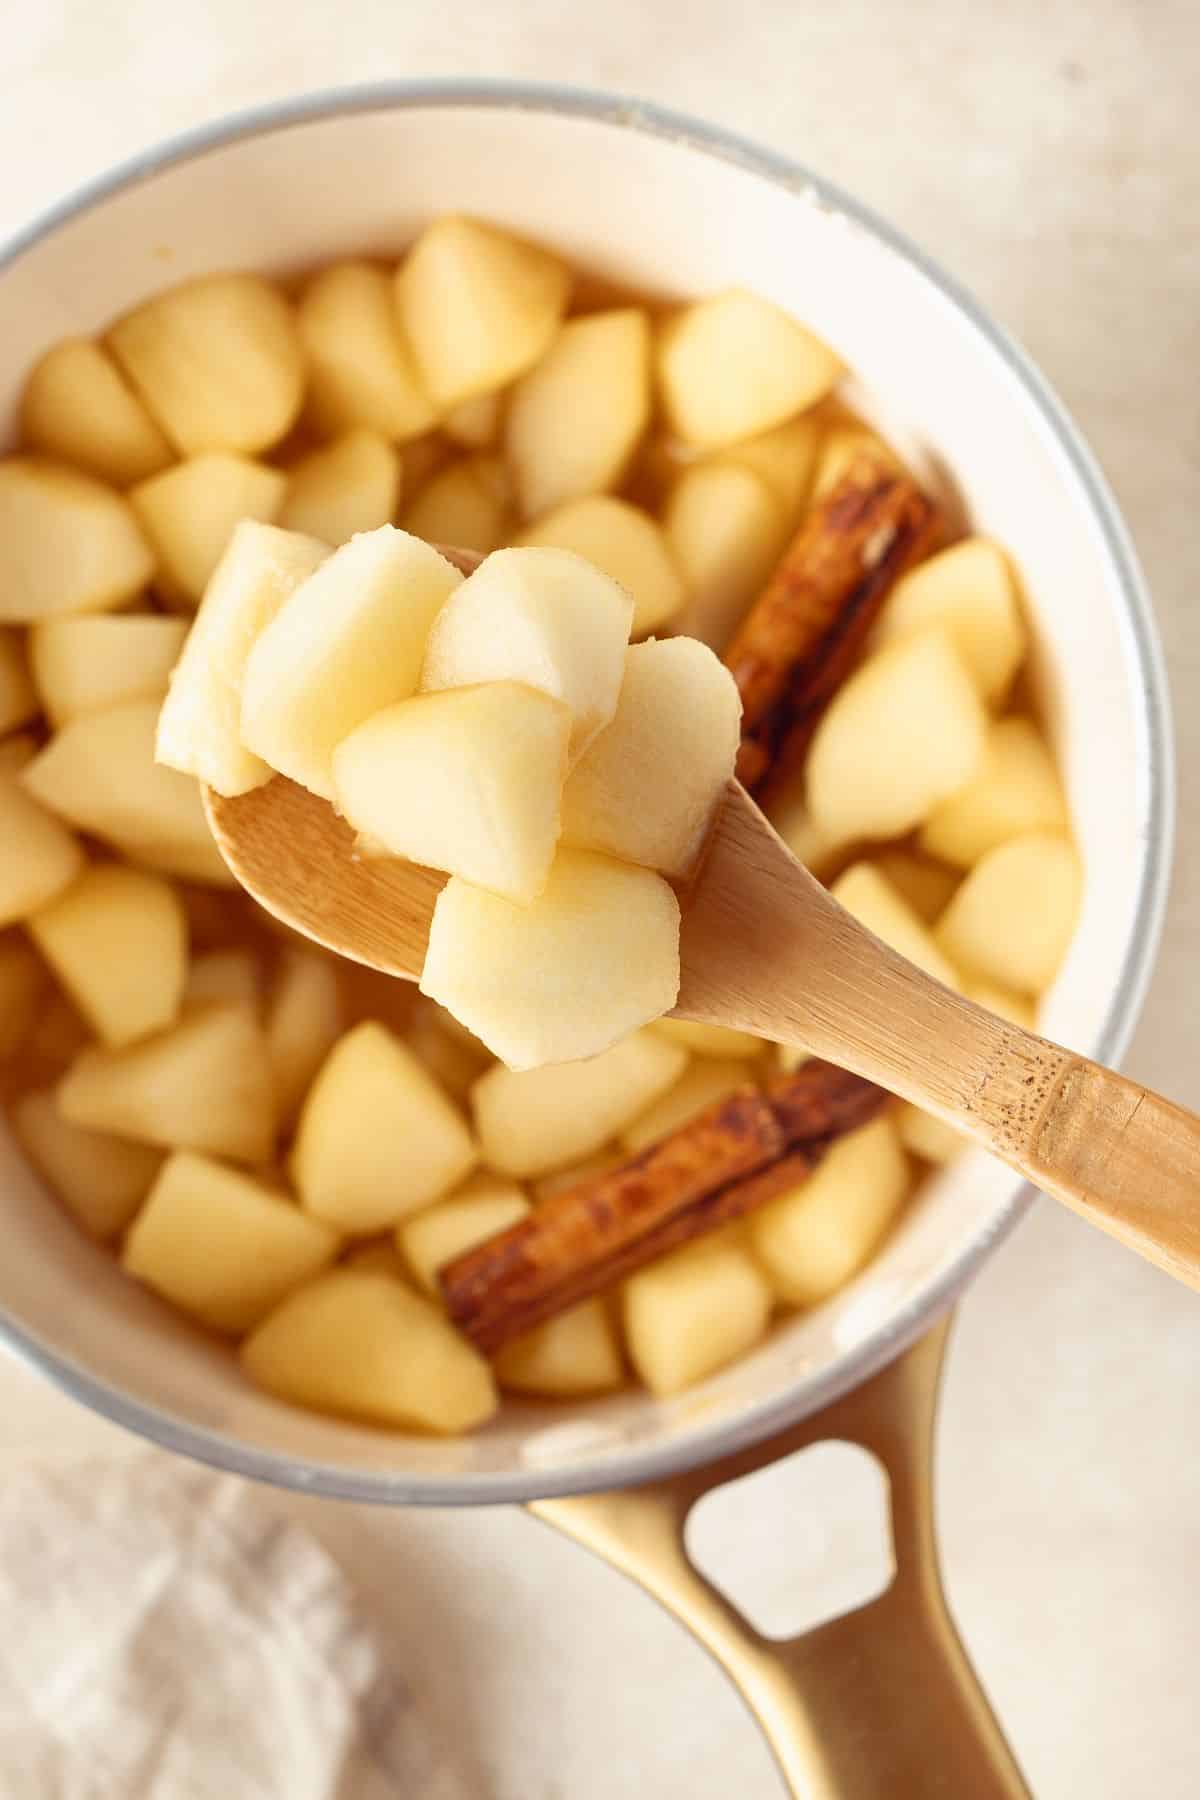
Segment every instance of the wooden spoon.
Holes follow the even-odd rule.
[[[877,1083],[943,1119],[1141,1255],[1194,1287],[1200,1287],[1200,1119],[1146,1089],[979,1008],[923,972],[862,928],[797,861],[741,786],[731,782],[697,880],[684,900],[677,1017],[738,1029],[799,1046]],[[274,917],[337,954],[397,977],[418,979],[423,966],[433,905],[447,877],[409,863],[356,857],[352,831],[329,804],[281,776],[235,800],[205,793],[209,821],[224,858],[244,889]],[[480,559],[467,552],[445,551],[467,573]]]

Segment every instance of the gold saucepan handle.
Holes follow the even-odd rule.
[[[532,1512],[633,1578],[694,1634],[740,1689],[766,1736],[792,1793],[810,1800],[1029,1800],[1029,1793],[952,1623],[941,1586],[934,1532],[931,1456],[939,1377],[948,1327],[946,1320],[863,1386],[769,1442],[682,1475],[632,1490],[534,1502]],[[683,1528],[695,1501],[712,1490],[814,1443],[831,1439],[858,1443],[878,1457],[890,1480],[895,1576],[887,1590],[871,1603],[790,1640],[774,1642],[757,1633],[689,1561]]]

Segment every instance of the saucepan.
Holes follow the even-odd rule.
[[[841,352],[861,382],[861,404],[972,520],[1012,551],[1038,638],[1034,679],[1065,778],[1087,874],[1078,935],[1041,1017],[1046,1035],[1110,1064],[1121,1054],[1139,1009],[1159,933],[1171,850],[1172,774],[1166,680],[1145,593],[1122,519],[1089,453],[1043,379],[977,305],[887,225],[806,169],[715,129],[625,99],[503,84],[395,84],[298,100],[185,135],[82,190],[24,232],[0,258],[0,435],[10,422],[23,371],[52,339],[91,330],[165,282],[221,267],[296,268],[348,254],[395,252],[432,214],[473,211],[542,239],[619,283],[680,295],[745,283],[794,311]],[[939,1586],[928,1472],[946,1309],[1026,1207],[1030,1193],[984,1155],[966,1155],[930,1183],[872,1265],[830,1302],[784,1326],[757,1352],[677,1400],[630,1394],[566,1410],[511,1403],[481,1435],[449,1443],[370,1430],[290,1409],[243,1384],[231,1359],[178,1325],[61,1215],[7,1139],[0,1139],[5,1228],[0,1304],[8,1344],[82,1402],[164,1446],[230,1471],[314,1493],[389,1504],[523,1504],[625,1570],[678,1615],[725,1666],[756,1710],[794,1792],[843,1800],[947,1793],[979,1800],[1026,1791],[952,1627]],[[896,1576],[882,1597],[787,1644],[765,1639],[691,1565],[682,1529],[693,1503],[710,1488],[822,1438],[852,1439],[876,1454],[889,1477]]]

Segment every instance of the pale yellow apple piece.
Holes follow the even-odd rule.
[[[57,727],[82,714],[102,710],[126,701],[164,696],[171,672],[178,661],[189,629],[186,620],[146,614],[53,618],[34,625],[29,632],[30,665],[49,722]]]
[[[82,848],[60,820],[22,786],[13,774],[0,774],[0,927],[27,917],[67,888],[82,873],[86,860]]]
[[[332,759],[337,806],[351,825],[393,855],[451,873],[523,905],[535,900],[546,884],[560,829],[560,808],[572,719],[568,707],[544,693],[510,681],[422,694],[373,715],[338,745]]]
[[[562,793],[562,836],[564,845],[602,852],[681,879],[689,874],[699,856],[733,773],[740,736],[741,702],[733,677],[707,646],[685,636],[635,645],[626,650],[623,678],[615,714],[578,760]]]
[[[988,722],[977,689],[946,635],[936,630],[890,646],[869,659],[838,691],[817,728],[807,759],[809,805],[816,824],[831,842],[900,837],[919,824],[944,800],[971,781],[984,760]]]
[[[675,629],[701,639],[722,654],[747,608],[757,596],[786,545],[789,521],[774,492],[756,471],[734,460],[719,459],[694,465],[680,474],[665,503],[663,522],[669,546],[682,573],[688,594],[687,606],[672,622]]]
[[[266,1045],[252,1008],[241,1004],[215,1004],[189,1011],[168,1030],[123,1049],[84,1049],[56,1090],[60,1111],[71,1122],[142,1142],[260,1164],[271,1158],[274,1142],[273,1091]]]
[[[0,1062],[6,1061],[20,1050],[32,1030],[40,1012],[49,984],[44,966],[20,933],[12,932],[0,938]]]
[[[851,865],[832,885],[831,894],[861,924],[890,947],[945,985],[957,989],[961,981],[951,961],[939,948],[926,924],[880,870],[868,862],[858,862]]]
[[[297,947],[285,948],[267,998],[265,1033],[273,1077],[277,1115],[282,1126],[291,1124],[316,1074],[346,1026],[336,968],[330,960]]]
[[[260,960],[255,951],[247,948],[230,948],[208,951],[194,957],[188,966],[183,1003],[190,1007],[215,1002],[242,1002],[257,1013],[262,1001],[263,978]]]
[[[435,421],[435,410],[424,387],[395,310],[392,279],[382,268],[360,260],[331,265],[318,273],[304,288],[297,307],[297,325],[309,362],[308,411],[317,430],[328,435],[363,426],[399,444],[428,431]]]
[[[679,988],[679,902],[666,880],[651,871],[588,852],[560,849],[539,898],[523,907],[453,876],[436,900],[420,990],[447,1008],[511,1069],[522,1070],[594,1056],[673,1007]]]
[[[514,385],[508,407],[505,443],[523,516],[532,519],[570,499],[603,492],[618,484],[650,419],[650,322],[644,310],[626,307],[589,314],[566,322],[540,361]]]
[[[812,484],[821,436],[818,420],[803,415],[773,429],[730,445],[725,453],[727,458],[744,464],[761,477],[774,492],[789,519],[794,520],[802,510]]]
[[[577,1164],[595,1153],[676,1082],[687,1064],[687,1052],[654,1032],[642,1031],[622,1040],[607,1051],[588,1060],[522,1072],[497,1067],[483,1074],[472,1089],[471,1104],[484,1160],[490,1167],[518,1178],[534,1177]]]
[[[41,1176],[87,1234],[103,1242],[121,1234],[140,1207],[163,1164],[163,1151],[74,1125],[62,1116],[52,1089],[27,1092],[14,1105],[10,1116],[18,1144]]]
[[[175,458],[171,447],[102,345],[76,337],[54,344],[31,369],[19,408],[22,437],[35,450],[68,463],[121,488],[160,471]]]
[[[608,1392],[622,1386],[624,1375],[620,1344],[609,1306],[597,1297],[560,1313],[506,1344],[495,1357],[495,1371],[501,1386],[510,1391],[561,1398]]]
[[[754,1083],[754,1077],[745,1060],[701,1056],[691,1063],[676,1084],[621,1131],[620,1140],[626,1151],[632,1155],[661,1140],[731,1093]]]
[[[167,1160],[125,1241],[122,1259],[125,1270],[190,1316],[220,1332],[239,1336],[251,1330],[285,1297],[332,1262],[339,1244],[336,1233],[266,1185],[207,1157],[180,1150]]]
[[[129,500],[158,559],[157,584],[167,598],[193,608],[198,605],[241,520],[271,523],[281,508],[287,489],[287,477],[279,470],[239,455],[215,452],[195,456],[130,489]]]
[[[405,507],[401,521],[405,529],[430,543],[472,551],[484,557],[500,547],[510,535],[511,509],[507,476],[500,458],[490,455],[474,455],[461,458],[434,472]]]
[[[809,497],[813,503],[825,497],[843,478],[858,459],[865,455],[895,472],[902,472],[903,466],[898,456],[877,432],[862,426],[845,423],[831,425],[821,437]]]
[[[1027,996],[990,982],[972,981],[965,984],[963,990],[967,998],[989,1011],[1026,1030],[1036,1030],[1037,1010],[1033,1001]]]
[[[832,388],[841,374],[841,362],[827,345],[780,308],[747,290],[733,289],[690,304],[669,320],[658,338],[657,366],[668,423],[681,438],[699,446],[719,448],[772,428],[814,404]]]
[[[308,454],[289,468],[287,492],[278,515],[278,523],[289,530],[306,533],[332,546],[340,545],[358,533],[393,522],[400,496],[401,464],[397,449],[380,433],[359,427]]]
[[[969,1148],[969,1141],[963,1134],[933,1115],[908,1102],[898,1108],[896,1115],[896,1127],[901,1145],[910,1153],[936,1166],[948,1164]]]
[[[32,681],[21,635],[15,631],[0,627],[0,734],[5,733],[35,717],[39,710],[39,698]]]
[[[481,449],[491,447],[498,438],[502,421],[503,399],[500,393],[493,391],[478,394],[453,406],[441,420],[441,429],[450,440],[466,448]]]
[[[58,614],[103,611],[124,605],[142,591],[155,573],[155,558],[127,501],[108,486],[63,464],[25,456],[0,458],[0,621],[29,623]]]
[[[683,580],[661,527],[649,514],[627,500],[602,493],[564,502],[539,518],[521,533],[518,544],[572,550],[617,582],[634,598],[631,636],[642,637],[678,615],[687,598]]]
[[[242,1365],[252,1381],[277,1397],[314,1410],[397,1427],[450,1434],[464,1433],[483,1423],[496,1410],[497,1396],[490,1366],[451,1326],[439,1307],[386,1273],[342,1267],[331,1271],[289,1296],[243,1344]]]
[[[961,873],[925,856],[903,849],[883,850],[872,858],[873,864],[925,924],[932,925],[945,910],[961,878]]]
[[[692,1245],[659,1260],[632,1276],[623,1288],[623,1318],[629,1355],[638,1378],[657,1396],[667,1397],[709,1376],[752,1348],[766,1333],[773,1299],[768,1281],[748,1251],[735,1241],[723,1240]]]
[[[570,286],[570,273],[563,263],[544,250],[473,218],[449,215],[435,220],[415,241],[396,276],[396,298],[401,324],[414,350],[425,384],[439,407],[449,408],[468,398],[500,388],[532,366],[547,349],[562,319]]]
[[[1082,893],[1082,871],[1078,854],[1067,838],[1058,834],[1036,833],[1013,839],[986,854],[966,877],[935,930],[941,950],[969,974],[1025,995],[1039,996],[1052,984],[1075,931]]]
[[[897,583],[881,614],[878,630],[882,643],[937,627],[947,632],[987,702],[1002,701],[1027,650],[1028,638],[1013,572],[1002,550],[988,539],[972,537],[950,547],[909,572]]]
[[[689,1051],[700,1055],[724,1059],[731,1058],[749,1059],[763,1054],[767,1046],[763,1040],[751,1034],[730,1028],[675,1018],[664,1018],[654,1022],[653,1030]]]
[[[892,1118],[884,1115],[835,1142],[813,1173],[793,1191],[771,1202],[748,1218],[749,1240],[779,1299],[799,1307],[817,1305],[847,1283],[870,1258],[910,1192],[911,1173]]]
[[[472,1191],[454,1194],[397,1226],[397,1244],[420,1287],[437,1298],[440,1294],[438,1271],[443,1265],[522,1220],[531,1211],[529,1200],[516,1184],[497,1176],[472,1183]]]
[[[244,744],[270,766],[329,800],[335,796],[331,760],[336,745],[373,714],[415,692],[431,624],[461,580],[458,571],[426,543],[392,527],[382,527],[339,548],[289,598],[253,644],[245,666],[242,688],[241,734]]]
[[[369,1020],[347,1032],[331,1050],[310,1088],[301,1113],[291,1158],[292,1175],[304,1207],[351,1236],[376,1233],[437,1200],[460,1182],[477,1160],[477,1148],[465,1121],[416,1056],[384,1026]]]
[[[106,343],[154,419],[183,455],[223,450],[256,453],[274,444],[286,434],[300,410],[305,378],[305,358],[291,307],[273,284],[251,273],[201,275],[144,301],[109,329]]]
[[[952,864],[968,868],[989,851],[1012,838],[1036,831],[1066,831],[1069,819],[1061,783],[1040,731],[1028,718],[1015,717],[997,721],[990,729],[983,760],[972,781],[945,801],[928,817],[919,835],[922,848]]]
[[[433,691],[495,681],[521,681],[565,703],[574,717],[570,753],[573,762],[613,717],[619,695],[633,609],[631,597],[607,576],[571,552],[544,548],[516,548],[496,552],[459,586],[432,624],[421,677],[422,690]]]
[[[98,1036],[107,1046],[120,1047],[168,1027],[179,1014],[187,972],[187,924],[184,908],[172,884],[161,877],[118,864],[95,864],[86,869],[69,888],[32,916],[26,924],[38,948]]]
[[[267,782],[273,773],[267,764],[245,748],[241,740],[242,691],[248,659],[255,642],[294,591],[328,557],[327,545],[316,539],[256,521],[244,521],[237,526],[209,582],[158,719],[155,752],[158,761],[182,773],[194,775],[222,795],[237,796]]]

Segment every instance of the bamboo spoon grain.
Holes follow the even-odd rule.
[[[731,782],[700,872],[684,904],[678,1017],[729,1026],[803,1047],[913,1101],[953,1125],[1051,1194],[1165,1270],[1200,1288],[1200,1120],[1142,1087],[982,1010],[928,976],[863,929],[796,860],[743,789]],[[351,830],[327,803],[280,776],[232,801],[207,792],[208,817],[222,853],[241,885],[273,916],[332,951],[396,977],[419,978],[432,910],[446,877],[410,864],[356,857]]]

